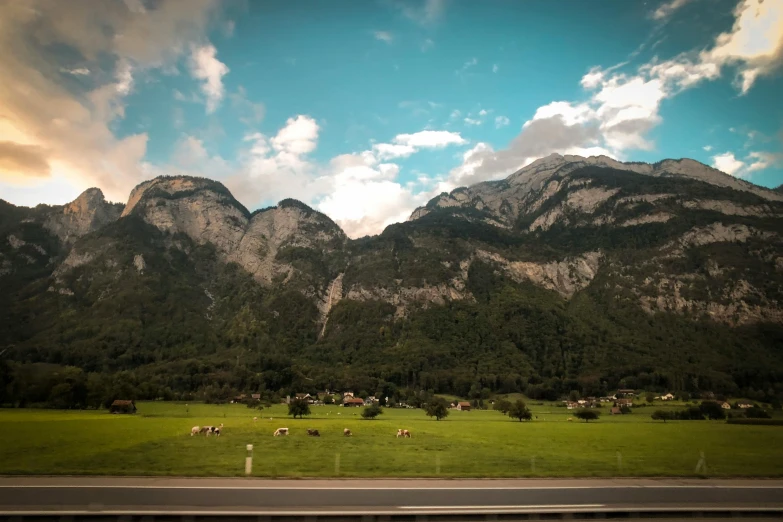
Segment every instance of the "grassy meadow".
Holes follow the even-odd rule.
[[[567,421],[573,412],[553,405],[531,405],[535,420],[520,423],[494,411],[451,412],[442,422],[428,418],[422,410],[387,410],[375,420],[361,420],[359,407],[313,406],[309,418],[292,420],[283,404],[259,411],[240,405],[218,405],[139,402],[137,415],[112,415],[103,411],[0,410],[0,474],[67,474],[222,476],[243,476],[247,444],[254,444],[253,476],[266,477],[526,477],[651,476],[768,477],[783,475],[783,427],[730,425],[722,421],[651,421],[650,414],[661,405],[636,409],[631,415],[611,416],[605,406],[598,422]],[[225,425],[222,437],[189,436],[192,425]],[[292,433],[287,437],[272,437],[274,429],[287,426]],[[397,428],[410,429],[412,439],[396,439]],[[705,455],[706,470],[695,471],[702,451]],[[321,438],[307,437],[306,428],[319,429]],[[343,428],[350,428],[355,436],[343,438]]]

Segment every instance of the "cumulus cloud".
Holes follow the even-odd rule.
[[[730,175],[735,175],[741,172],[745,166],[744,162],[735,158],[734,154],[730,152],[723,153],[713,156],[713,162],[712,166],[717,169]]]
[[[739,85],[742,92],[746,93],[758,77],[771,73],[783,64],[783,1],[743,0],[734,11],[735,22],[731,30],[718,36],[712,49],[701,53],[701,61],[719,64],[737,64]]]
[[[382,41],[388,44],[389,44],[393,41],[393,37],[391,33],[387,31],[375,31],[374,33],[374,37],[378,40]]]
[[[211,113],[215,111],[224,97],[224,87],[222,79],[229,72],[229,68],[216,57],[217,51],[213,44],[206,44],[199,46],[193,46],[191,49],[190,70],[193,77],[203,81],[201,88],[203,93],[206,97],[206,109],[207,113]]]
[[[0,141],[4,142],[2,163],[3,181],[8,182],[10,169],[16,179],[41,180],[53,179],[79,187],[100,186],[109,199],[123,200],[134,185],[148,176],[144,160],[148,138],[144,133],[117,137],[112,130],[112,123],[125,114],[125,98],[134,88],[134,76],[175,63],[188,49],[189,42],[202,40],[211,20],[216,19],[217,4],[211,0],[140,2],[94,2],[90,0],[70,0],[66,2],[30,0],[23,2],[0,2],[0,113]],[[61,83],[63,70],[83,78],[77,85]],[[40,196],[50,202],[61,202],[59,193]],[[64,47],[70,49],[67,55],[60,52]]]
[[[703,149],[704,151],[709,152],[711,151],[713,147],[711,145],[707,145],[703,147]]]
[[[736,19],[731,31],[718,36],[705,51],[683,53],[667,60],[654,59],[631,72],[619,72],[625,63],[608,68],[592,67],[579,82],[589,97],[582,101],[555,101],[540,107],[506,148],[498,150],[487,148],[478,149],[449,174],[447,183],[472,183],[505,176],[538,158],[554,153],[588,155],[603,154],[622,160],[630,150],[652,150],[654,143],[648,138],[649,132],[663,121],[659,110],[664,101],[703,82],[718,79],[724,66],[733,65],[738,68],[741,92],[746,92],[756,78],[773,70],[780,65],[783,45],[783,1],[741,0],[734,14]],[[744,175],[767,167],[771,164],[760,157],[739,160],[728,152],[712,158],[718,168],[734,175]],[[687,3],[678,0],[662,3],[654,17],[661,20]]]
[[[399,134],[394,138],[394,142],[398,144],[408,145],[417,148],[442,148],[451,145],[462,145],[468,143],[458,132],[441,131],[425,130],[411,134]]]

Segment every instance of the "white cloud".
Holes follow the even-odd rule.
[[[207,98],[206,109],[207,113],[211,113],[215,111],[224,97],[224,89],[222,78],[230,71],[226,65],[216,58],[217,51],[213,44],[206,44],[201,46],[193,46],[191,49],[191,57],[190,66],[193,77],[204,82],[201,87],[202,91]]]
[[[373,145],[372,150],[379,159],[383,160],[409,156],[416,152],[416,148],[410,145],[381,143]]]
[[[742,93],[746,93],[758,77],[772,72],[783,64],[783,1],[742,0],[734,11],[735,22],[731,30],[718,36],[712,49],[701,53],[700,57],[703,62],[719,64],[738,64],[739,82]]]
[[[177,62],[187,50],[189,42],[203,40],[210,21],[219,19],[218,6],[213,0],[193,0],[186,3],[164,0],[155,3],[155,8],[147,10],[141,2],[93,2],[89,0],[71,0],[64,2],[30,0],[23,2],[0,2],[0,108],[0,142],[8,142],[4,149],[14,162],[26,165],[25,169],[12,172],[0,165],[1,187],[31,186],[39,202],[64,203],[72,194],[92,186],[100,186],[108,198],[116,201],[125,199],[131,188],[149,175],[145,159],[147,138],[145,133],[115,136],[113,123],[124,116],[126,97],[134,88],[134,76],[147,75],[153,70],[164,72]],[[90,82],[61,82],[62,68],[80,77],[89,70]],[[69,48],[69,63],[77,63],[77,68],[63,63],[61,48]],[[28,172],[24,180],[20,179],[20,172]]]
[[[388,44],[390,44],[393,40],[393,36],[390,32],[386,31],[375,31],[373,34],[376,39],[384,42]]]
[[[510,119],[505,116],[500,115],[502,116],[497,116],[495,119],[495,124],[496,128],[498,128],[509,125],[510,123]]]
[[[288,153],[294,155],[301,155],[309,153],[315,149],[319,131],[319,127],[315,120],[308,116],[303,115],[299,115],[295,118],[289,118],[285,125],[271,141],[272,147],[277,151],[283,153]]]
[[[457,132],[425,130],[411,134],[402,134],[398,135],[394,138],[394,142],[398,144],[408,145],[418,148],[442,148],[451,145],[462,145],[468,143]]]
[[[713,167],[730,175],[734,175],[740,173],[745,166],[745,163],[735,158],[734,154],[730,152],[725,153],[713,156]]]
[[[499,69],[499,68],[498,64],[493,64],[492,71],[493,73],[497,73]]]
[[[709,152],[711,151],[713,147],[711,145],[707,145],[703,147],[703,149],[704,151]]]
[[[580,82],[583,88],[588,89],[593,89],[600,85],[604,78],[605,72],[599,67],[592,67],[588,73],[584,75]]]
[[[467,117],[465,118],[464,119],[464,123],[468,125],[477,126],[482,124],[483,122],[480,120],[474,119]]]
[[[76,76],[87,76],[91,74],[91,72],[88,68],[84,67],[69,69],[65,68],[61,68],[60,71],[64,73],[69,74]]]
[[[657,20],[661,20],[667,18],[672,15],[675,11],[679,9],[691,1],[692,0],[670,0],[660,5],[657,9],[650,14],[651,18]]]

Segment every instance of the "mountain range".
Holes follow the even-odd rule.
[[[258,390],[276,394],[346,388],[400,398],[422,389],[474,398],[493,392],[522,392],[533,398],[556,398],[573,390],[592,396],[620,387],[742,395],[759,400],[780,400],[783,387],[783,192],[757,186],[686,158],[652,164],[619,162],[609,158],[552,155],[535,161],[502,180],[485,182],[439,195],[378,235],[352,240],[329,217],[292,198],[251,213],[219,182],[194,177],[159,177],[136,186],[125,205],[107,202],[99,189],[93,187],[65,206],[17,207],[0,199],[0,353],[0,403],[94,404],[111,396],[224,399],[239,391]]]

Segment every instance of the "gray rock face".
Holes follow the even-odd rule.
[[[76,200],[62,207],[56,207],[45,220],[44,227],[61,239],[64,243],[71,244],[80,237],[97,230],[110,223],[117,220],[120,216],[120,209],[118,205],[114,205],[106,201],[101,190],[97,188],[90,188],[82,193]]]
[[[644,163],[623,163],[604,156],[594,156],[586,158],[579,156],[554,154],[535,161],[502,181],[481,183],[465,188],[458,188],[448,194],[444,193],[434,198],[424,207],[419,207],[411,214],[409,221],[425,217],[433,208],[458,207],[472,207],[489,211],[495,219],[507,224],[512,224],[521,215],[535,212],[547,200],[563,188],[563,183],[567,183],[568,175],[578,169],[589,166],[600,166],[655,177],[685,177],[705,182],[713,185],[751,193],[771,202],[783,202],[783,194],[757,186],[729,175],[690,159],[666,160],[652,165]],[[568,197],[574,197],[577,208],[584,212],[590,212],[601,200],[597,194],[590,194],[589,190],[580,197],[573,192]],[[736,206],[722,206],[713,202],[704,202],[702,207],[728,213],[737,213]],[[562,210],[555,216],[550,216],[533,228],[549,227],[562,215]],[[747,212],[758,212],[763,210],[751,209]]]
[[[135,214],[160,230],[171,233],[184,233],[199,244],[212,243],[225,261],[236,262],[263,284],[269,284],[278,277],[289,278],[295,270],[289,264],[276,260],[280,250],[286,247],[299,247],[321,249],[342,248],[347,239],[341,229],[325,216],[301,204],[288,204],[265,210],[252,215],[234,199],[223,186],[210,180],[193,178],[158,178],[135,187],[131,194],[122,216]]]

